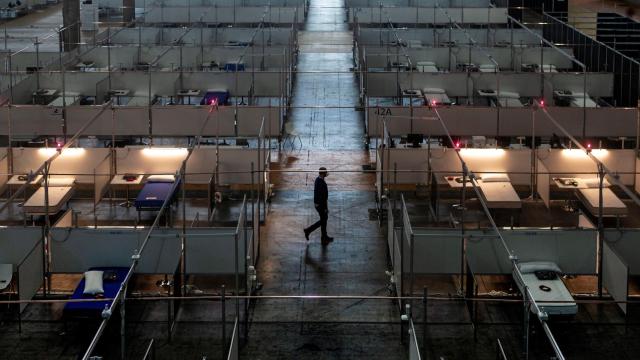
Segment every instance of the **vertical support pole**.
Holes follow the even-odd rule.
[[[598,296],[601,298],[603,294],[603,280],[602,276],[603,266],[603,255],[604,235],[603,212],[603,196],[604,174],[604,169],[602,163],[598,163],[599,188],[598,217],[598,270],[597,268],[598,276]]]
[[[125,310],[126,288],[125,284],[122,294],[120,309],[121,325],[120,323],[121,348],[121,352],[120,356],[121,360],[125,360],[126,356],[126,325]]]
[[[524,359],[527,360],[529,359],[529,331],[530,309],[529,300],[526,294],[526,287],[525,290],[525,294],[523,294],[524,302],[524,313],[523,332],[524,330],[523,337],[523,343]]]
[[[222,331],[222,345],[225,350],[223,352],[223,360],[228,358],[227,357],[226,350],[227,349],[226,342],[226,290],[225,285],[222,285],[221,290],[221,307],[222,311],[221,315]]]
[[[427,356],[427,331],[428,309],[428,290],[426,286],[423,289],[423,348],[422,353],[423,351],[423,356],[426,360]]]

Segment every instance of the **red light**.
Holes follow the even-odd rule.
[[[215,99],[211,99],[210,104],[210,105],[214,106],[217,105],[217,99],[213,98]]]
[[[539,101],[541,107],[544,107],[545,103],[543,99],[541,101],[540,99],[540,103]]]
[[[457,141],[454,145],[456,149],[459,149],[460,147],[460,143],[458,142]]]
[[[437,104],[437,100],[433,99],[435,100],[432,100],[431,104],[433,105],[431,106],[436,106]]]
[[[592,145],[589,143],[588,145],[587,143],[587,148],[591,149]]]

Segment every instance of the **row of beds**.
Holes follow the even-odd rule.
[[[152,175],[147,177],[143,187],[136,197],[134,204],[138,212],[145,211],[156,211],[160,209],[166,200],[173,200],[179,187],[173,185],[177,182],[175,176],[171,175]],[[72,177],[60,176],[49,176],[48,183],[48,214],[56,214],[62,210],[72,197],[75,191],[76,179]],[[45,201],[45,186],[39,186],[36,190],[22,205],[23,210],[27,215],[36,216],[44,216],[47,212]],[[29,180],[30,185],[43,185],[42,175],[34,180]],[[28,175],[14,175],[21,177]]]
[[[576,315],[578,307],[569,291],[559,275],[563,272],[556,263],[541,261],[517,263],[519,272],[513,271],[513,277],[522,294],[528,289],[534,301],[539,302],[539,307],[549,315],[567,316]],[[501,174],[485,173],[473,181],[480,190],[480,195],[489,209],[520,209],[523,205],[507,174]],[[592,215],[597,216],[599,206],[599,178],[553,178],[558,188],[575,190],[576,196]],[[603,187],[603,217],[616,217],[625,216],[628,211],[627,207],[621,199],[612,191],[608,182],[604,180]],[[445,180],[457,188],[463,182],[461,177],[446,176]]]
[[[402,106],[449,106],[455,104],[447,95],[446,90],[439,88],[425,88],[421,89],[402,90]],[[486,105],[504,107],[524,107],[520,94],[509,91],[498,91],[491,89],[483,89],[477,91],[477,96],[488,100]],[[580,92],[574,92],[567,90],[558,90],[554,92],[554,99],[557,106],[570,107],[582,107],[595,108],[599,106],[591,97],[588,93]],[[393,106],[397,105],[393,98],[379,98],[373,97],[370,101],[370,106]]]
[[[159,105],[163,106],[170,105],[211,105],[213,100],[218,105],[222,106],[227,105],[248,105],[249,103],[245,97],[232,97],[229,91],[225,89],[209,89],[202,94],[200,90],[193,90],[189,89],[178,92],[175,96],[163,95],[155,95],[151,97],[151,102],[148,95],[136,95],[127,90],[113,90],[109,92],[109,96],[113,101],[114,105],[119,106],[138,106]],[[66,91],[63,97],[57,90],[41,89],[34,93],[32,102],[35,104],[57,107],[79,105],[93,105],[97,102],[95,96],[85,96],[79,93]],[[275,106],[279,105],[279,98],[259,97],[254,99],[255,105],[260,106]]]
[[[117,267],[95,267],[89,269],[78,284],[70,297],[71,300],[82,299],[106,299],[102,301],[82,302],[67,302],[64,307],[63,314],[65,319],[72,318],[100,318],[103,310],[112,304],[113,299],[117,294],[127,275],[129,268]],[[177,197],[180,181],[174,175],[152,175],[147,177],[142,188],[135,199],[134,205],[138,212],[147,211],[159,211],[166,202],[172,203]],[[49,196],[49,214],[55,214],[61,211],[71,198],[74,192],[75,179],[70,177],[51,176],[48,180]],[[28,198],[23,205],[24,212],[31,215],[45,215],[45,187],[41,186]],[[35,185],[42,184],[43,176],[34,177],[30,175],[13,175],[20,180]],[[88,280],[94,284],[97,279],[100,283],[99,289],[95,289],[95,284],[88,286]],[[222,98],[217,95],[210,98],[225,102],[227,97]],[[136,176],[130,176],[131,181],[135,180]]]
[[[65,304],[63,314],[65,319],[74,318],[100,318],[105,307],[111,305],[112,300],[118,292],[126,276],[129,269],[121,267],[98,267],[89,269],[78,284],[70,297],[71,300],[82,299],[105,299],[104,301],[86,302],[69,302]],[[134,205],[138,212],[147,211],[159,211],[166,201],[171,202],[176,199],[180,182],[172,175],[150,175],[146,180],[143,187],[138,194],[135,200]],[[67,178],[63,181],[50,181],[49,193],[50,207],[50,214],[59,212],[70,199],[74,191],[73,179]],[[40,187],[23,205],[24,211],[34,215],[44,215],[44,187]],[[87,290],[87,276],[88,272],[98,272],[102,278],[100,290]]]

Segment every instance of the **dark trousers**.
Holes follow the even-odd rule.
[[[326,207],[317,207],[316,209],[320,217],[320,220],[313,224],[309,227],[307,228],[307,232],[311,233],[320,227],[321,229],[322,239],[324,239],[328,237],[327,232],[328,210]]]

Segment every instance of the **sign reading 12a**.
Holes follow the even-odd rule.
[[[391,108],[383,107],[377,107],[376,111],[375,112],[376,115],[380,115],[385,116],[392,115]]]

